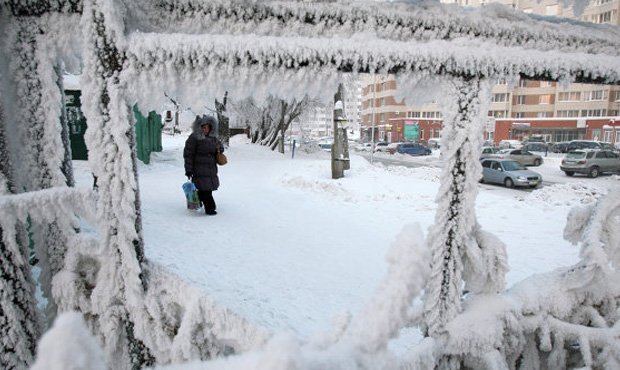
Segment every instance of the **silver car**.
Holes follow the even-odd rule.
[[[525,166],[529,166],[531,165],[536,166],[540,166],[543,162],[542,156],[535,154],[523,149],[503,149],[498,152],[490,157],[500,159],[508,159],[516,161],[520,163]]]
[[[599,176],[600,173],[607,172],[620,172],[620,155],[612,150],[599,150],[583,149],[568,152],[561,163],[560,168],[568,176],[572,176],[576,173],[586,174],[590,177],[594,178]]]
[[[483,169],[482,177],[480,182],[502,184],[509,188],[516,187],[530,187],[534,188],[540,185],[543,181],[542,177],[539,173],[529,170],[517,161],[504,159],[496,159],[488,158],[481,161]]]
[[[500,149],[496,147],[490,146],[483,146],[481,150],[480,158],[479,159],[481,160],[492,156],[496,154]]]

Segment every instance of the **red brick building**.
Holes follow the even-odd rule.
[[[608,142],[620,142],[620,117],[593,117],[591,118],[553,118],[531,119],[517,119],[513,118],[499,119],[495,119],[494,131],[492,136],[490,132],[485,132],[485,138],[492,137],[495,143],[505,139],[522,140],[533,136],[541,137],[548,142],[555,142],[575,140],[579,139],[588,140],[596,140]]]

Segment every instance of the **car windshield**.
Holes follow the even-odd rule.
[[[585,158],[586,154],[585,152],[574,152],[574,151],[566,154],[566,158],[569,159],[581,159]]]
[[[511,171],[522,170],[526,169],[525,167],[518,162],[514,161],[504,161],[503,164],[504,170],[507,171]]]

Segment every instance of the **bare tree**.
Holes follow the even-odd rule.
[[[251,98],[233,104],[233,108],[240,119],[244,120],[250,126],[252,142],[269,147],[273,150],[279,147],[279,152],[284,153],[284,137],[285,133],[290,127],[293,121],[300,117],[314,102],[307,95],[300,100],[295,99],[289,101],[271,96],[268,98],[264,105],[260,106]]]

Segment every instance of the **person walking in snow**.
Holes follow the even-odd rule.
[[[212,193],[219,188],[218,168],[216,162],[216,155],[218,152],[223,153],[224,149],[222,144],[218,139],[211,135],[214,125],[218,124],[214,117],[204,115],[200,117],[197,116],[192,126],[193,131],[186,141],[183,154],[184,158],[185,175],[193,182],[198,190],[198,195],[207,215],[216,215],[216,205]]]

